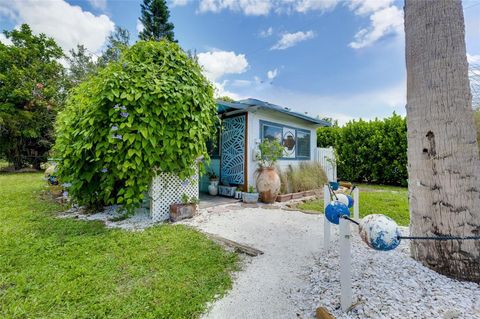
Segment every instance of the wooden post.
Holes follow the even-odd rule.
[[[359,190],[357,186],[353,191],[354,210],[354,219],[358,221],[359,219]]]
[[[324,192],[324,249],[329,249],[330,245],[330,227],[331,227],[330,223],[327,219],[325,214],[325,210],[327,206],[330,202],[330,198],[329,187],[326,185],[324,185],[323,194]]]
[[[351,266],[351,252],[350,229],[350,222],[340,217],[339,229],[340,233],[339,244],[339,252],[340,274],[340,282],[341,298],[340,302],[342,311],[346,312],[352,304],[352,281],[351,277],[352,273]]]

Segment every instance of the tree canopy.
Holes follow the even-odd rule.
[[[91,206],[121,204],[130,209],[140,203],[155,171],[172,172],[186,179],[195,173],[194,162],[201,156],[208,157],[205,142],[215,134],[216,108],[211,84],[202,74],[201,69],[176,43],[165,41],[141,41],[124,51],[119,61],[111,63],[74,89],[57,121],[57,139],[55,152],[62,159],[59,165],[59,175],[62,182],[71,182],[70,193],[79,203]]]
[[[31,164],[38,168],[40,163],[46,160],[47,154],[53,142],[53,123],[57,110],[62,107],[65,97],[65,74],[63,66],[57,61],[64,56],[62,49],[52,39],[43,34],[34,35],[28,25],[23,24],[20,28],[4,32],[7,38],[11,40],[11,45],[0,44],[0,156],[14,164],[17,169]]]
[[[84,45],[79,44],[76,49],[71,49],[67,57],[67,61],[69,65],[68,72],[68,76],[72,86],[74,86],[80,83],[86,79],[90,75],[95,73],[97,69],[97,65],[88,51]]]
[[[169,22],[170,13],[165,0],[143,0],[143,4],[141,6],[141,15],[140,20],[143,25],[143,30],[139,34],[139,38],[146,41],[151,40],[158,41],[162,39],[167,39],[170,41],[175,41],[173,31],[174,27],[173,23]]]
[[[115,25],[115,30],[108,36],[105,50],[98,60],[98,65],[104,67],[110,62],[119,60],[122,51],[129,47],[130,35],[128,30]]]

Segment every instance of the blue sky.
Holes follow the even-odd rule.
[[[170,0],[171,21],[175,24],[175,35],[182,47],[187,50],[196,50],[207,77],[215,84],[218,94],[241,98],[252,97],[289,107],[310,114],[336,118],[342,123],[354,118],[368,119],[388,116],[394,112],[405,115],[405,75],[402,1],[387,0],[196,0]],[[55,38],[66,51],[79,43],[85,44],[92,53],[101,53],[106,36],[117,25],[128,29],[132,35],[132,41],[136,40],[139,28],[140,0],[15,0],[0,0],[0,26],[4,29],[10,29],[22,23],[29,23],[35,32],[43,32]],[[467,37],[467,51],[471,61],[480,62],[480,0],[469,0],[464,2]]]

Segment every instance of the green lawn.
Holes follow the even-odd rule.
[[[405,226],[409,226],[408,190],[404,187],[387,186],[379,185],[372,185],[363,184],[358,185],[360,192],[359,209],[361,217],[371,214],[383,214],[388,216],[395,220],[400,225]],[[319,199],[301,204],[297,207],[302,210],[315,211],[323,212],[323,199]]]
[[[43,185],[42,174],[4,174],[0,177],[0,318],[195,318],[205,310],[208,302],[225,293],[231,286],[231,272],[237,268],[237,255],[228,253],[199,233],[186,227],[168,225],[153,227],[143,232],[131,232],[107,229],[99,222],[88,222],[69,219],[56,219],[54,212],[61,210],[58,205],[38,199]]]

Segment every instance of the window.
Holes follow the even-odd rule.
[[[310,133],[311,132],[298,130],[297,133],[297,157],[300,158],[310,158]]]
[[[310,139],[311,135],[310,131],[287,126],[281,124],[263,121],[260,121],[260,131],[261,139],[269,139],[271,140],[276,139],[285,147],[285,153],[283,159],[299,159],[306,160],[310,159]]]
[[[262,139],[266,139],[273,140],[277,139],[280,142],[282,142],[282,135],[283,137],[282,127],[280,126],[275,126],[267,124],[264,124],[263,127],[263,134]]]

